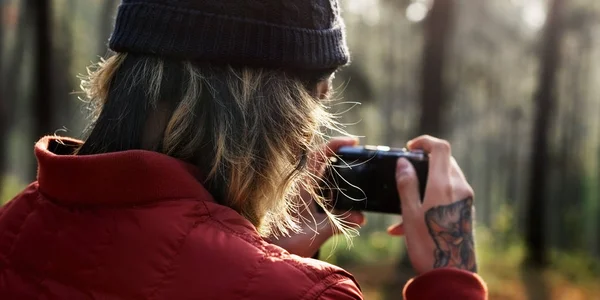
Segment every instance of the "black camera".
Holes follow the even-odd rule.
[[[335,157],[330,158],[331,163],[324,175],[324,183],[321,188],[321,194],[330,201],[331,208],[343,210],[354,210],[395,214],[401,214],[400,201],[395,178],[397,160],[402,157],[406,158],[414,166],[419,182],[419,187],[422,199],[426,186],[429,166],[427,153],[420,151],[409,151],[405,149],[395,149],[385,146],[357,146],[340,148]]]

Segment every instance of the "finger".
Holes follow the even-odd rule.
[[[330,140],[326,145],[325,152],[324,150],[325,154],[326,157],[330,157],[334,155],[341,147],[348,146],[356,146],[359,142],[358,138],[350,137],[335,137]]]
[[[451,164],[451,174],[463,180],[466,181],[466,178],[462,170],[454,157],[451,157],[450,166]]]
[[[409,214],[416,211],[421,206],[419,184],[415,169],[409,161],[404,158],[400,158],[397,162],[396,171],[396,182],[398,191],[400,198],[401,206],[403,213]]]
[[[449,155],[451,151],[449,143],[447,141],[434,137],[427,135],[423,135],[411,140],[407,144],[407,149],[412,150],[421,149],[427,152],[436,152],[445,153]]]
[[[332,236],[337,235],[343,232],[334,227],[331,222],[327,221],[326,218],[318,221],[319,227],[311,226],[310,231],[316,230],[319,234],[319,238],[323,239],[324,242]],[[341,222],[345,223],[346,226],[357,229],[366,224],[366,219],[363,213],[356,211],[351,212],[347,213],[341,217]],[[340,215],[337,211],[333,211],[334,214]]]
[[[430,136],[424,135],[412,140],[408,142],[407,147],[410,150],[417,150],[419,149],[429,153],[429,174],[442,174],[446,176],[449,175],[450,167],[451,148],[449,142]]]
[[[355,224],[351,227],[358,227],[362,226],[366,224],[366,219],[363,213],[357,211],[353,211],[352,213],[351,211],[347,218],[344,219],[344,221]]]
[[[327,144],[323,145],[321,149],[310,155],[309,160],[308,166],[312,173],[320,177],[323,173],[325,169],[326,163],[328,158],[334,156],[337,151],[342,147],[347,146],[355,146],[359,142],[357,138],[349,137],[335,137],[330,140]]]
[[[334,210],[332,213],[343,216],[341,217],[343,221],[343,222],[349,225],[354,228],[357,228],[362,226],[366,224],[366,218],[362,212],[356,211],[352,211],[344,213],[345,212],[341,212]]]
[[[401,223],[390,226],[387,230],[388,234],[395,236],[403,236],[404,234],[404,228],[402,223]]]
[[[425,199],[426,203],[430,200],[450,202],[453,201],[453,194],[451,174],[451,152],[450,145],[447,141],[425,135],[408,142],[407,147],[411,150],[421,149],[429,153],[429,168],[426,191],[425,194],[432,196]]]
[[[465,176],[454,157],[451,157],[451,174],[452,186],[454,187],[454,191],[453,201],[461,200],[467,198],[474,198],[474,193],[472,188],[469,184]]]

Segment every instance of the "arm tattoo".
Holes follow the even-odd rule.
[[[434,268],[447,267],[455,267],[461,269],[477,272],[477,268],[474,249],[472,209],[473,199],[469,198],[448,205],[433,207],[426,212],[425,219],[429,233],[433,239],[436,245],[434,252],[435,261]]]

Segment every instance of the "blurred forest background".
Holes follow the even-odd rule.
[[[346,112],[344,119],[350,132],[363,136],[362,143],[401,146],[417,134],[425,133],[447,138],[453,145],[453,153],[476,191],[477,207],[477,244],[480,273],[488,282],[491,299],[600,299],[600,116],[600,0],[341,0],[354,62],[336,77],[342,101],[363,103]],[[0,0],[0,68],[2,77],[0,91],[0,201],[8,201],[29,182],[35,179],[36,167],[32,146],[40,136],[52,133],[80,137],[85,124],[83,104],[78,99],[79,83],[77,75],[87,72],[85,67],[107,55],[106,46],[118,0]],[[341,238],[333,252],[334,241],[326,245],[321,257],[354,272],[364,290],[366,299],[400,299],[402,284],[412,276],[401,239],[389,238],[384,230],[397,217],[369,214],[369,221],[349,250]]]

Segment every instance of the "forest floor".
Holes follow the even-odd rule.
[[[492,231],[483,227],[478,227],[476,236],[477,248],[478,273],[485,281],[488,287],[490,300],[600,300],[600,260],[590,257],[589,253],[573,251],[565,252],[549,249],[550,266],[541,272],[522,268],[526,247],[514,228]],[[342,238],[333,255],[327,256],[331,251],[331,244],[326,244],[322,249],[322,258],[351,272],[362,287],[366,299],[373,300],[399,299],[404,285],[412,275],[399,269],[399,258],[403,256],[405,247],[395,239],[391,239],[384,233],[372,232],[366,233],[359,238],[354,239],[353,247],[348,249]]]
[[[488,285],[490,300],[566,300],[600,300],[600,284],[591,281],[584,283],[574,282],[555,270],[549,270],[539,274],[531,274],[522,277],[519,273],[511,273],[499,265],[497,272],[489,268],[482,276]],[[396,264],[389,264],[363,265],[346,268],[353,274],[361,285],[365,298],[371,300],[398,299],[398,295],[402,294],[403,282],[394,283],[397,277]]]

